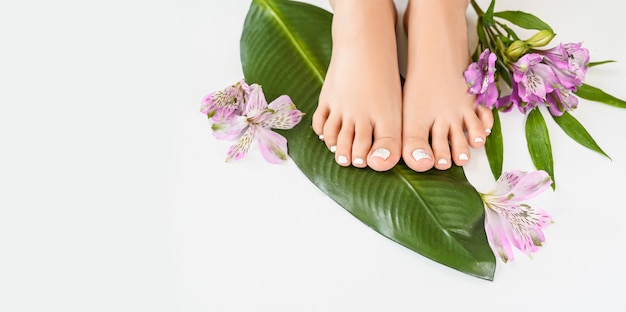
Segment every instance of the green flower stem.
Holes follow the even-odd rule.
[[[470,1],[473,8],[479,17],[483,17],[485,13],[484,12],[476,2],[475,0],[472,0]]]

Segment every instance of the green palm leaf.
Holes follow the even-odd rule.
[[[335,164],[333,156],[310,128],[311,120],[330,58],[331,46],[331,24],[332,16],[329,12],[307,4],[282,0],[253,0],[249,10],[241,40],[241,56],[245,78],[248,82],[261,84],[269,100],[287,93],[306,115],[298,126],[282,133],[288,139],[290,156],[304,174],[326,194],[368,226],[392,240],[433,260],[473,276],[492,280],[495,268],[495,258],[488,245],[483,224],[483,208],[481,199],[476,191],[468,182],[461,168],[456,167],[446,172],[433,171],[422,174],[417,174],[401,163],[389,172],[380,173],[365,169],[345,168]]]

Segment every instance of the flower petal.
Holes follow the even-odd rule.
[[[259,145],[260,150],[264,158],[269,162],[274,164],[279,163],[287,159],[287,140],[283,136],[268,129],[259,127],[257,130],[257,137]]]
[[[542,170],[526,173],[522,173],[518,171],[519,177],[517,181],[510,190],[507,198],[511,201],[519,202],[525,200],[533,198],[548,189],[552,183],[552,181],[548,173]]]
[[[245,89],[244,91],[245,82],[241,81],[220,91],[214,92],[208,95],[202,100],[201,107],[201,112],[216,121],[221,121],[229,117],[236,112],[240,113],[244,101],[244,97]]]
[[[300,122],[304,114],[296,108],[289,96],[285,95],[279,97],[271,103],[269,104],[268,109],[272,112],[266,119],[262,121],[261,125],[266,128],[283,129],[291,129]]]
[[[538,248],[545,239],[542,229],[551,223],[552,219],[545,211],[534,209],[528,205],[523,204],[519,205],[509,206],[508,213],[504,214],[513,229],[513,235],[512,242],[515,247],[528,254],[537,251]]]
[[[505,263],[514,259],[514,254],[508,238],[509,236],[510,230],[505,229],[506,220],[501,220],[501,216],[494,210],[487,208],[485,210],[485,228],[488,241],[490,246],[495,254],[499,255],[500,257]]]
[[[244,113],[247,117],[252,119],[257,118],[265,111],[268,106],[267,102],[262,89],[260,85],[254,84],[249,86],[249,95],[246,102],[245,106]]]
[[[247,153],[256,133],[256,127],[249,127],[246,131],[239,139],[236,144],[230,147],[227,154],[226,162],[233,160],[238,160],[245,156]]]
[[[488,108],[492,108],[497,104],[498,98],[498,90],[495,84],[494,85],[493,83],[488,85],[484,93],[478,95],[476,100],[478,104],[484,105],[484,106]]]
[[[245,117],[241,116],[233,116],[221,122],[215,122],[212,126],[213,134],[217,139],[224,140],[232,140],[237,139],[248,125]]]

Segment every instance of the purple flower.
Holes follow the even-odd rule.
[[[246,93],[249,87],[243,80],[233,85],[226,88],[226,89],[214,92],[204,98],[201,105],[201,113],[206,114],[207,116],[215,121],[222,121],[229,118],[238,113],[242,110]]]
[[[512,261],[514,257],[512,246],[528,254],[537,251],[540,244],[546,240],[542,230],[548,225],[552,223],[551,215],[540,209],[534,209],[530,206],[522,202],[532,198],[546,190],[552,182],[548,174],[544,171],[537,171],[529,173],[518,171],[504,172],[490,192],[481,195],[485,206],[485,227],[488,241],[494,253],[498,254],[504,262]]]
[[[479,57],[478,61],[470,64],[464,73],[465,79],[468,85],[468,93],[477,95],[476,100],[478,104],[491,108],[495,105],[498,99],[498,91],[495,82],[495,64],[497,56],[486,48]]]
[[[498,100],[495,107],[500,111],[505,112],[510,112],[515,106],[521,113],[526,114],[530,111],[538,106],[538,103],[534,102],[525,102],[520,98],[518,88],[519,90],[518,84],[512,82],[512,89],[510,94],[501,97]]]
[[[227,118],[217,119],[212,126],[215,136],[219,139],[239,139],[235,144],[228,149],[226,161],[237,160],[246,155],[255,137],[256,137],[262,154],[269,163],[278,163],[287,158],[287,139],[270,129],[291,129],[301,121],[303,113],[297,109],[289,97],[285,95],[280,96],[268,105],[261,87],[255,84],[244,87],[243,106],[230,112]],[[224,109],[221,113],[228,112]],[[218,115],[221,110],[217,109]]]
[[[552,93],[548,94],[547,99],[547,104],[550,111],[552,115],[557,116],[561,116],[564,111],[570,111],[574,109],[578,106],[578,99],[572,92],[572,90],[564,88],[563,86],[558,86]]]
[[[526,103],[534,103],[530,105],[536,105],[536,103],[545,103],[547,94],[553,91],[555,87],[559,82],[557,77],[551,67],[542,62],[543,56],[536,53],[530,53],[521,57],[514,65],[513,83],[517,85],[518,94],[521,100]]]
[[[560,44],[559,46],[543,52],[541,53],[547,58],[547,63],[552,63],[557,68],[564,72],[568,76],[575,81],[575,85],[578,86],[582,85],[586,75],[590,58],[588,49],[581,48],[582,44],[580,43],[567,43],[565,44]]]

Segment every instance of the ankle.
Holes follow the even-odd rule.
[[[359,46],[365,42],[371,42],[385,47],[396,46],[396,35],[395,30],[396,26],[397,14],[395,7],[392,0],[335,0],[333,6],[334,12],[332,24],[332,28],[333,46],[341,45],[354,46]]]

